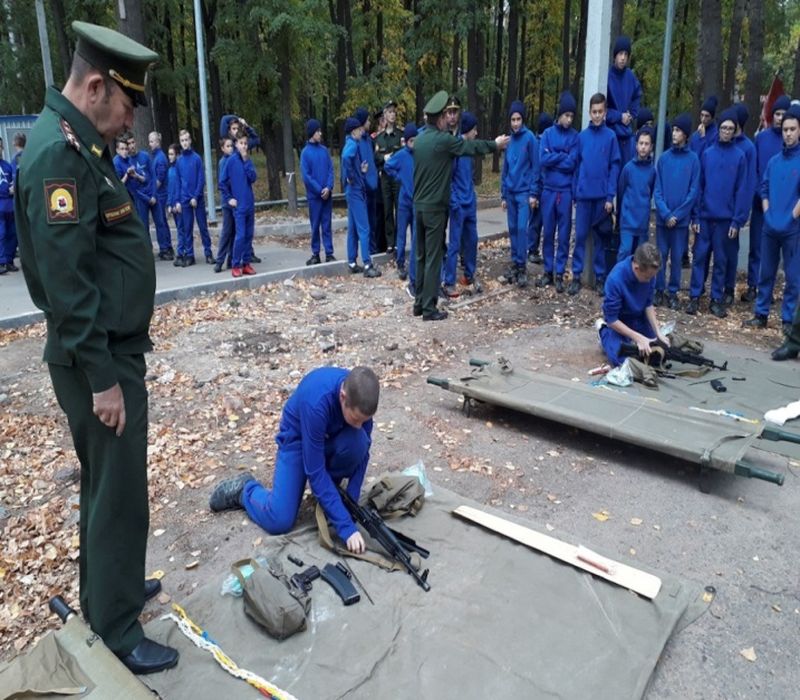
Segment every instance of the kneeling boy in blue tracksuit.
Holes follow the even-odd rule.
[[[413,195],[414,185],[413,180],[414,160],[413,151],[415,139],[418,133],[417,127],[413,124],[407,124],[404,129],[403,136],[404,147],[391,155],[384,156],[384,164],[383,169],[384,175],[400,182],[400,189],[398,197],[396,239],[396,263],[398,275],[401,280],[409,279],[409,289],[413,296],[415,288],[415,221],[413,201]],[[406,271],[406,238],[409,227],[411,231],[410,252],[408,271]]]
[[[357,367],[350,371],[332,366],[313,370],[303,378],[284,406],[276,439],[278,446],[272,488],[268,490],[248,473],[222,482],[215,489],[210,498],[210,509],[216,511],[243,507],[250,518],[272,535],[287,533],[294,526],[307,482],[338,535],[352,552],[359,553],[365,551],[365,544],[335,487],[344,479],[348,479],[346,493],[357,502],[368,466],[374,415],[377,410],[379,398],[379,381],[374,372],[366,367]]]
[[[669,341],[661,332],[653,304],[655,277],[660,266],[660,255],[656,246],[651,243],[643,243],[634,253],[616,264],[606,280],[603,304],[603,320],[599,329],[600,341],[610,363],[615,366],[622,364],[624,360],[622,349],[623,344],[634,344],[642,357],[650,355],[650,343],[656,339],[669,346]]]
[[[704,150],[701,162],[699,206],[699,224],[693,224],[696,237],[690,289],[690,301],[685,310],[687,314],[696,314],[699,308],[699,297],[704,286],[707,258],[713,251],[713,265],[710,312],[719,318],[724,318],[728,315],[723,302],[729,259],[735,265],[738,248],[737,241],[740,229],[747,219],[751,195],[748,189],[747,166],[745,154],[732,142],[738,123],[736,108],[728,108],[720,118],[718,142]]]
[[[252,275],[256,273],[251,263],[254,228],[254,206],[253,183],[257,178],[256,170],[249,156],[248,138],[245,133],[236,139],[235,150],[226,162],[223,173],[224,183],[220,188],[231,194],[228,203],[232,209],[235,230],[232,257],[232,276]]]
[[[307,193],[311,231],[311,256],[305,264],[312,265],[321,263],[320,255],[321,243],[324,248],[327,262],[335,261],[332,232],[332,199],[334,180],[333,163],[328,149],[323,145],[321,125],[317,119],[309,119],[306,125],[308,140],[302,151],[300,160],[302,177]]]
[[[473,181],[474,156],[460,156],[454,160],[449,211],[449,228],[448,243],[443,275],[444,293],[450,297],[457,296],[456,279],[458,256],[462,255],[464,276],[461,282],[466,287],[471,287],[471,293],[482,293],[482,286],[476,278],[478,243],[477,218],[477,201]],[[477,119],[472,113],[465,111],[461,117],[461,136],[466,141],[472,141],[478,136]]]
[[[620,244],[617,261],[621,261],[631,255],[642,243],[647,242],[649,235],[651,200],[654,188],[655,174],[652,157],[654,134],[651,128],[645,126],[636,134],[636,157],[628,162],[623,168],[619,183],[619,196],[622,200],[620,216]]]
[[[656,166],[656,179],[654,197],[656,209],[656,240],[662,260],[656,283],[655,305],[667,304],[671,310],[677,310],[680,304],[678,294],[680,288],[683,258],[688,246],[688,230],[692,213],[699,193],[700,173],[700,160],[687,142],[690,137],[691,123],[689,115],[683,114],[675,118],[672,125],[672,147],[663,153]],[[668,260],[670,268],[668,287],[665,279]]]

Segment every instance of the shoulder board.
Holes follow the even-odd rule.
[[[61,130],[68,145],[75,149],[76,151],[80,152],[81,147],[80,143],[71,126],[64,118],[60,118],[59,123]]]

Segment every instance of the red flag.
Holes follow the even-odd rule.
[[[777,98],[785,93],[783,84],[779,73],[776,73],[774,77],[769,91],[764,101],[760,118],[760,128],[767,128],[771,126],[772,122],[772,108]]]

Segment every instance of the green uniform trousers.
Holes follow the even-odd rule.
[[[421,311],[424,317],[434,313],[437,309],[438,292],[441,282],[443,254],[445,247],[445,229],[447,221],[447,210],[415,211],[416,229],[415,257],[416,261],[416,283],[414,307],[415,311]]]
[[[387,247],[395,248],[396,244],[396,226],[398,199],[400,190],[400,181],[382,173],[381,174],[381,187],[383,204],[384,220],[384,228]]]
[[[798,304],[794,315],[792,324],[788,332],[786,333],[785,342],[790,345],[792,349],[800,350],[800,304]]]
[[[144,380],[146,367],[144,355],[113,355],[114,363],[125,404],[126,426],[121,437],[116,437],[115,429],[104,426],[93,413],[92,392],[84,373],[79,368],[48,364],[56,397],[67,418],[81,469],[80,520],[80,603],[84,618],[112,652],[122,656],[130,652],[145,636],[138,619],[144,604],[145,555],[149,520],[147,473],[148,396]]]

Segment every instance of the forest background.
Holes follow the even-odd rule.
[[[285,172],[293,170],[293,153],[305,141],[304,121],[312,116],[322,121],[326,144],[339,148],[343,120],[361,104],[374,111],[391,98],[399,104],[399,121],[421,122],[423,104],[432,93],[443,88],[460,96],[463,106],[479,116],[479,132],[486,137],[505,131],[505,109],[512,99],[525,99],[531,124],[538,111],[554,111],[560,91],[570,89],[580,99],[589,0],[302,0],[199,0],[205,40],[212,142],[215,147],[220,117],[228,112],[243,116],[261,134],[267,168],[267,191],[270,199],[280,199],[286,192]],[[800,2],[796,0],[676,0],[667,114],[671,116],[687,110],[697,117],[704,96],[718,95],[721,108],[735,101],[745,101],[751,115],[748,131],[756,130],[761,99],[778,73],[787,93],[800,95]],[[69,27],[75,18],[111,26],[157,50],[162,57],[149,82],[150,109],[137,111],[135,130],[139,144],[146,145],[146,133],[154,128],[163,133],[165,143],[175,142],[180,127],[192,131],[197,149],[202,150],[193,0],[44,0],[55,84],[60,87],[66,79],[76,38]],[[44,83],[34,1],[0,0],[0,114],[38,113],[44,101]],[[644,104],[657,112],[667,0],[613,0],[612,38],[624,32],[634,41],[631,66],[642,83]]]

